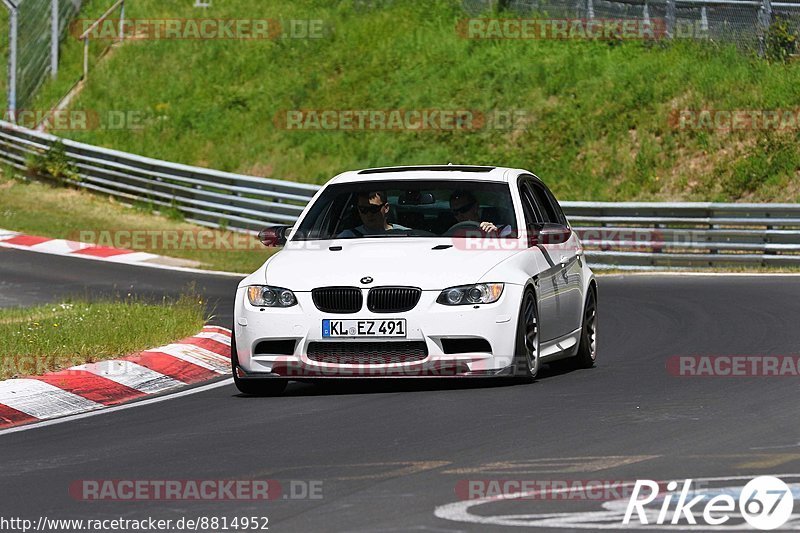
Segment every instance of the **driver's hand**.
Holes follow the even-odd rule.
[[[498,229],[493,223],[489,222],[481,222],[480,225],[481,230],[487,233],[497,232]]]

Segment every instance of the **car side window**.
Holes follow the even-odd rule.
[[[519,181],[519,192],[525,218],[526,225],[536,224],[540,222],[540,217],[537,211],[534,199],[526,180],[522,177]]]
[[[556,199],[552,192],[546,186],[542,185],[542,189],[550,203],[559,223],[563,225],[568,226],[568,221],[559,203]]]
[[[532,180],[528,180],[529,186],[530,186],[536,203],[543,217],[543,222],[550,223],[562,223],[556,211],[542,185]]]

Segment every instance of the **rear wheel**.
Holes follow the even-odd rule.
[[[539,359],[538,313],[536,300],[532,291],[527,290],[523,296],[518,319],[514,358],[513,373],[514,377],[528,382],[533,381],[538,372]]]
[[[258,396],[275,396],[283,393],[289,381],[281,378],[271,378],[256,380],[244,380],[239,378],[237,374],[238,358],[235,335],[231,336],[231,356],[232,372],[235,385],[240,392],[247,395]]]

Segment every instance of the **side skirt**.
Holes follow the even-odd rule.
[[[582,328],[578,328],[572,332],[556,339],[545,342],[540,345],[540,359],[544,362],[549,362],[567,358],[576,355],[579,345]]]

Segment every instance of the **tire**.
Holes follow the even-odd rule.
[[[272,378],[256,380],[242,380],[237,375],[238,358],[235,335],[231,336],[231,355],[232,373],[235,385],[240,392],[247,395],[256,396],[276,396],[282,394],[287,386],[288,380],[280,378]]]
[[[590,287],[584,308],[580,345],[577,353],[573,359],[575,368],[589,368],[593,367],[596,361],[597,350],[596,345],[597,319],[597,297],[594,289]]]
[[[596,360],[596,337],[597,315],[596,295],[595,290],[590,288],[584,307],[580,338],[578,350],[574,356],[551,363],[555,368],[567,371],[584,368],[592,368]]]
[[[532,290],[526,290],[523,296],[518,317],[515,348],[513,368],[513,378],[526,382],[532,382],[538,373],[539,363],[538,353],[539,347],[538,312],[536,299]]]

